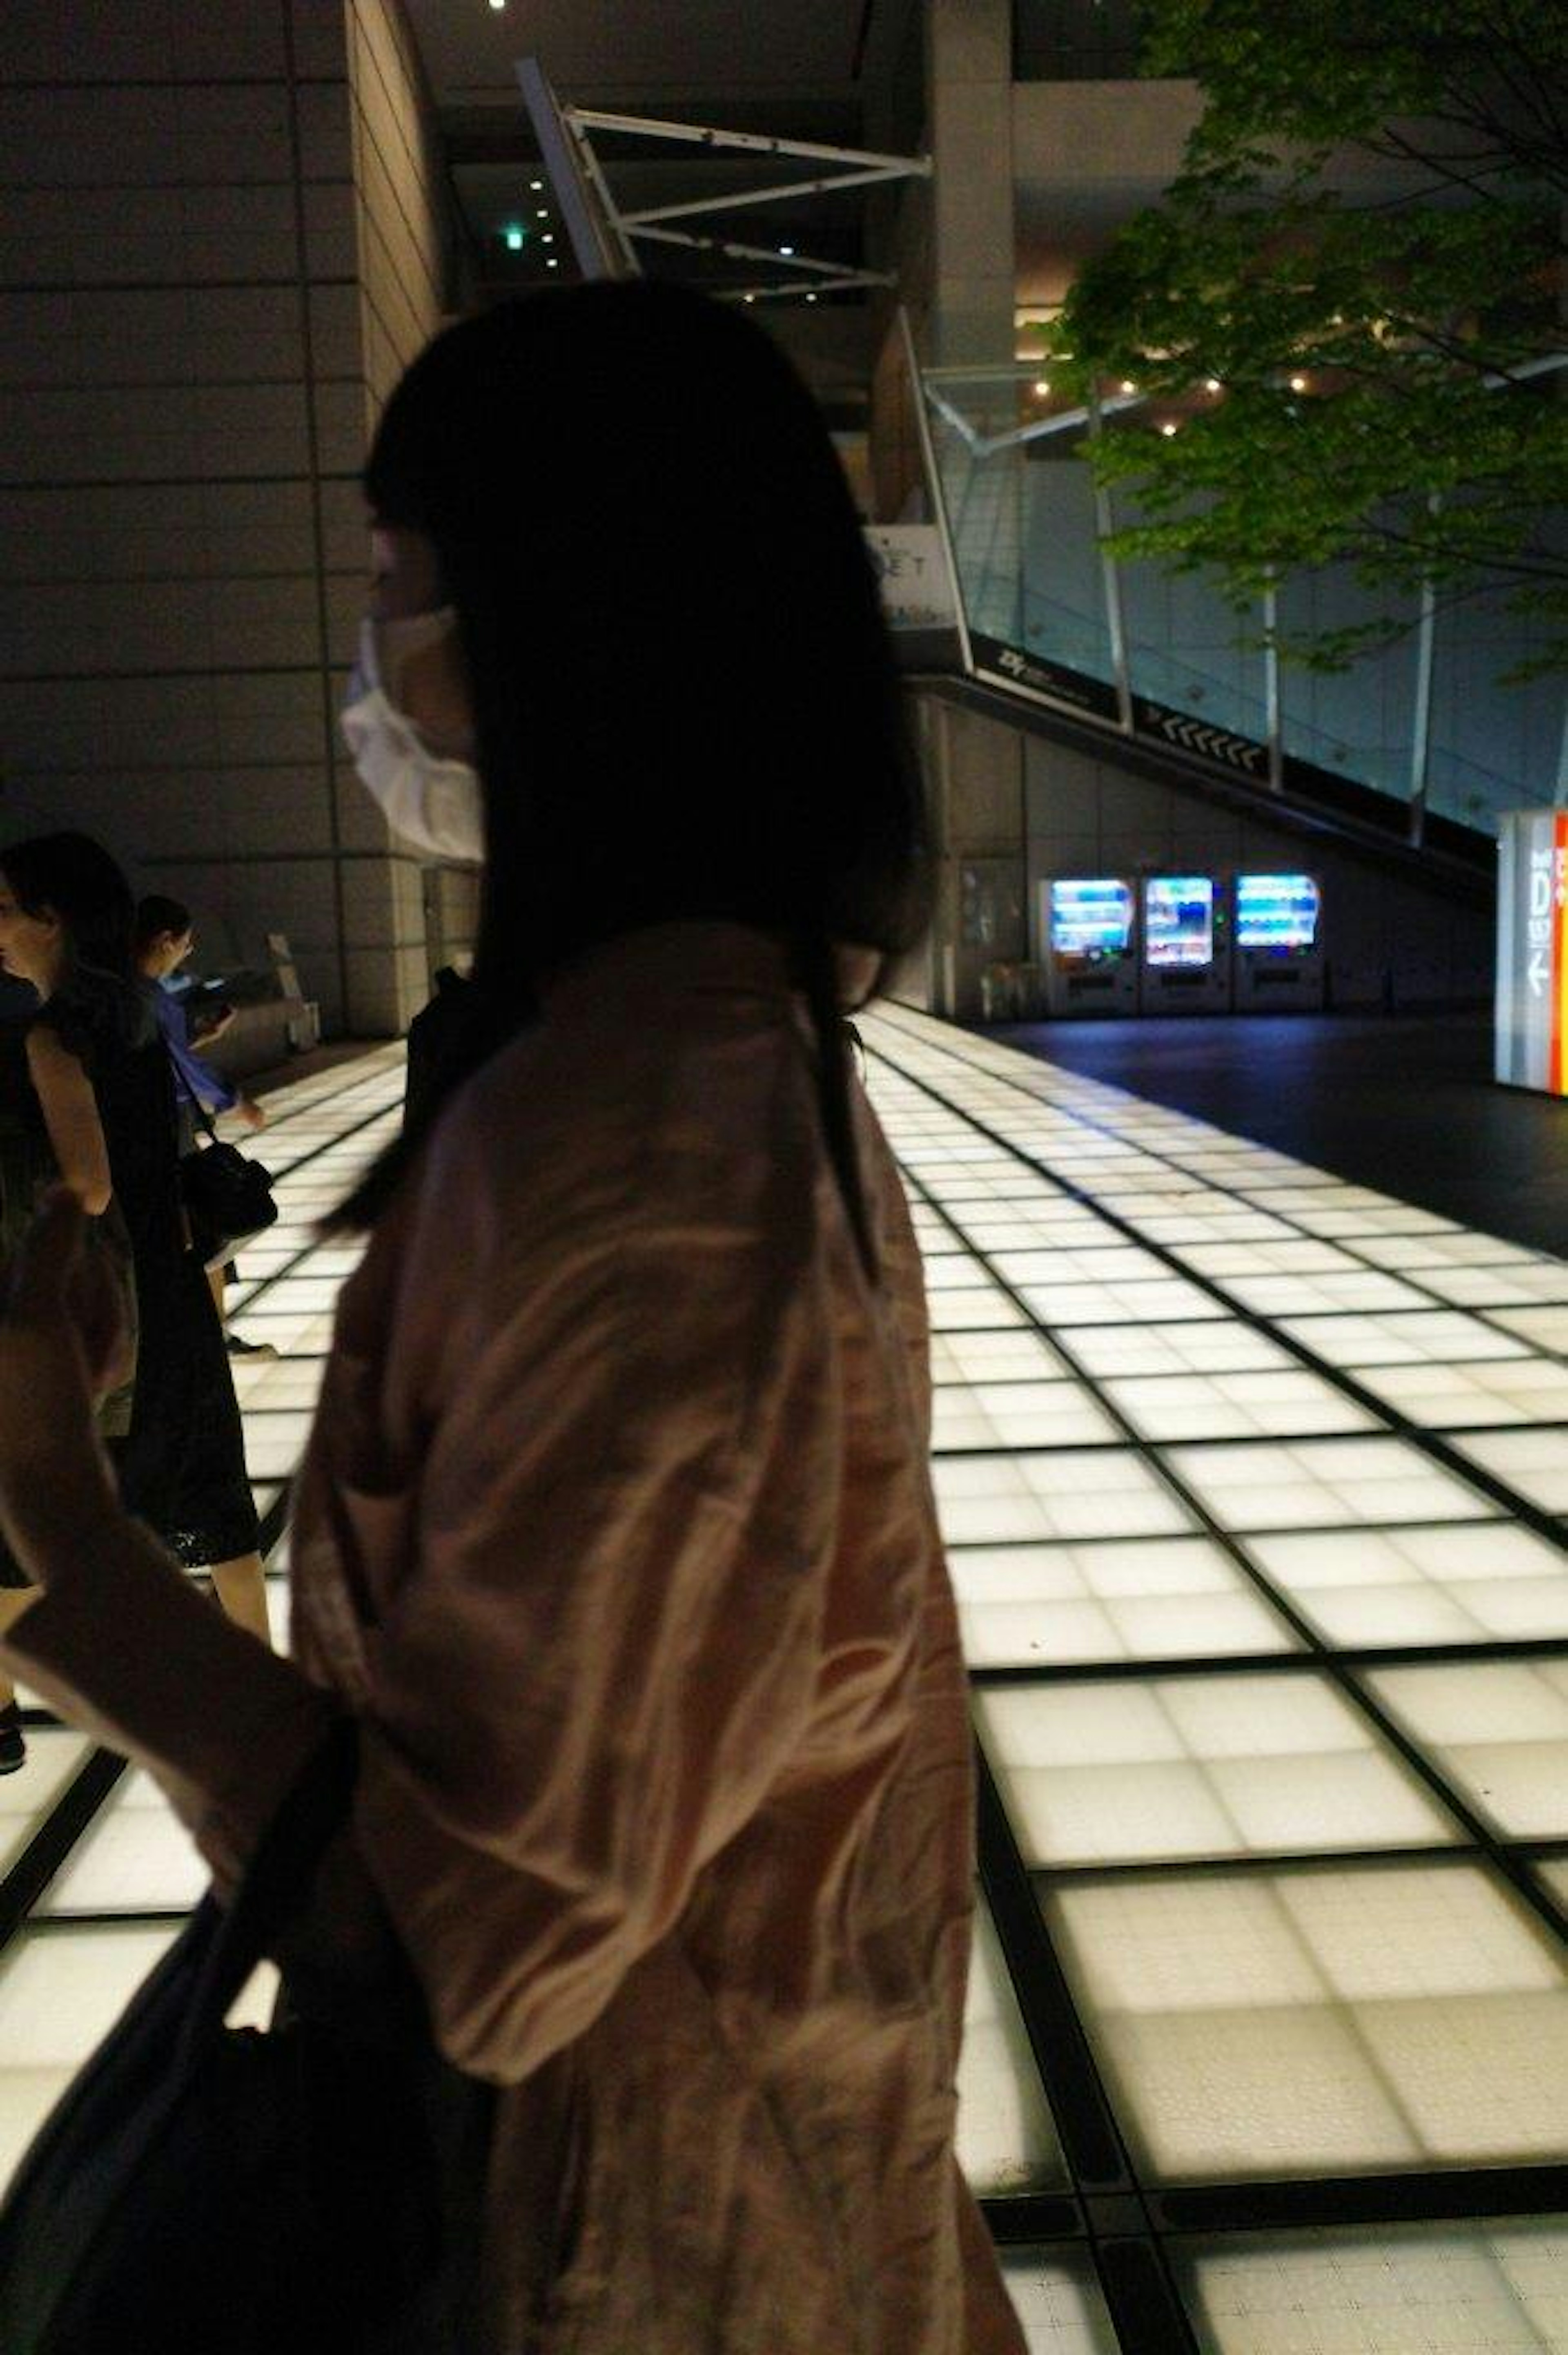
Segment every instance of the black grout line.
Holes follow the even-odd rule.
[[[970,1667],[970,1681],[979,1689],[1022,1683],[1041,1685],[1247,1674],[1283,1675],[1312,1672],[1316,1665],[1308,1654],[1286,1647],[1267,1652],[1153,1655],[1050,1661],[992,1662]],[[1473,1644],[1337,1646],[1325,1643],[1336,1657],[1354,1670],[1374,1672],[1393,1668],[1451,1667],[1477,1662],[1496,1664],[1568,1659],[1568,1637],[1483,1638]],[[1091,1594],[1075,1599],[1103,1603],[1104,1597]]]
[[[1563,1542],[1562,1519],[1524,1497],[1504,1480],[1478,1465],[1438,1433],[1418,1423],[1361,1382],[1353,1370],[1334,1365],[1267,1316],[1232,1299],[1216,1281],[1181,1266],[1167,1246],[1146,1241],[1139,1245],[1167,1269],[1215,1300],[1226,1318],[1270,1343],[1372,1416],[1383,1431],[1272,1437],[1272,1444],[1287,1446],[1310,1444],[1315,1438],[1346,1445],[1390,1435],[1404,1441],[1500,1506],[1507,1515],[1560,1548]],[[994,1284],[1007,1295],[1028,1320],[1072,1366],[1144,1453],[1150,1447],[1237,1444],[1224,1440],[1149,1443],[1099,1384],[1135,1377],[1091,1375],[1069,1338],[1073,1333],[1136,1329],[1158,1336],[1161,1324],[1219,1322],[1192,1317],[1067,1327],[1046,1320],[1031,1307],[1022,1287],[1001,1275],[987,1250],[964,1239],[961,1224],[924,1177],[918,1164],[899,1163],[927,1205],[938,1210]],[[867,1052],[1013,1158],[1075,1199],[1092,1206],[1119,1233],[1132,1231],[1119,1214],[1105,1209],[1087,1188],[1032,1160],[1027,1150],[941,1093],[936,1084],[901,1067],[892,1056],[872,1044]],[[1376,1313],[1345,1310],[1344,1315]]]
[[[1283,2179],[1169,2185],[1151,2196],[1151,2204],[1165,2233],[1252,2232],[1340,2226],[1404,2225],[1446,2221],[1499,2221],[1563,2213],[1568,2207],[1568,2164],[1507,2166],[1484,2165]]]
[[[1472,1845],[1420,1850],[1412,1852],[1438,1862],[1466,1856],[1492,1866],[1560,1938],[1568,1935],[1568,1918],[1533,1870],[1529,1856],[1510,1854],[1485,1823],[1461,1803],[1425,1755],[1384,1715],[1340,1655],[1324,1642],[1311,1624],[1293,1609],[1247,1558],[1238,1540],[1219,1527],[1196,1496],[1183,1496],[1183,1500],[1249,1580],[1295,1629],[1303,1645],[1302,1653],[1270,1657],[1269,1667],[1277,1672],[1294,1668],[1303,1673],[1326,1673],[1403,1757],[1457,1827],[1470,1834]],[[922,1167],[916,1163],[902,1165],[911,1190],[930,1215],[922,1224],[922,1243],[929,1241],[932,1222],[957,1237],[958,1248],[969,1254],[985,1274],[1019,1307],[1028,1320],[1025,1326],[1000,1329],[1039,1333],[1048,1345],[1088,1389],[1123,1431],[1131,1448],[1163,1484],[1182,1493],[1185,1486],[1128,1418],[1100,1387],[1099,1380],[1089,1373],[1059,1327],[1043,1326],[1043,1321],[1031,1311],[1016,1288],[999,1274],[992,1263],[989,1250],[965,1232],[952,1209],[927,1182]],[[1027,1957],[1038,1968],[1042,1937],[1050,1955],[1050,1971],[1059,1981],[1063,1977],[1057,1961],[1037,1904],[1030,1910],[1040,1929],[1034,1931],[1016,1895],[1005,1907],[1001,1902],[1006,1883],[1015,1874],[1021,1875],[1028,1885],[1034,1885],[1023,1871],[1010,1828],[1006,1828],[1010,1855],[1001,1849],[993,1835],[986,1840],[990,1868],[986,1883],[1017,1998],[1024,2008],[1027,2023],[1026,1986],[1019,1966]],[[945,1098],[937,1086],[919,1074],[904,1069],[892,1052],[874,1047],[870,1050],[906,1087],[942,1105],[947,1124],[961,1124],[965,1128],[987,1136],[1003,1153],[1057,1190],[1088,1207],[1114,1231],[1123,1234],[1133,1232],[1128,1222],[1109,1212],[1084,1188],[1029,1160],[1023,1149],[988,1127],[984,1121]],[[1306,1363],[1313,1372],[1327,1375],[1332,1388],[1353,1395],[1353,1386],[1338,1379],[1339,1369],[1327,1369],[1290,1336],[1277,1335],[1265,1318],[1221,1295],[1218,1287],[1198,1277],[1199,1285],[1221,1299],[1226,1313],[1280,1344],[1286,1354]],[[1127,1867],[1128,1874],[1140,1870],[1145,1878],[1153,1872],[1166,1876],[1187,1870],[1201,1872],[1228,1870],[1235,1873],[1256,1872],[1263,1868],[1256,1859],[1236,1859],[1233,1864],[1212,1860],[1194,1865],[1188,1859],[1170,1859],[1161,1865],[1146,1863],[1140,1868]],[[1351,1869],[1354,1859],[1346,1851],[1290,1859],[1290,1865],[1297,1870]],[[1043,2062],[1042,2073],[1048,2087],[1054,2087],[1053,2045],[1038,2022],[1031,2025],[1031,2038]],[[1421,2213],[1421,2182],[1401,2178],[1401,2212],[1409,2215]],[[1399,1421],[1383,1401],[1372,1397],[1358,1400],[1385,1433]],[[1193,1272],[1175,1262],[1169,1251],[1139,1234],[1135,1242],[1168,1267],[1178,1266],[1182,1275],[1193,1281]],[[1016,2238],[1006,2221],[1007,2201],[989,2202],[987,2212],[1001,2237]],[[1240,2220],[1243,2202],[1226,2203],[1223,2194],[1212,2208],[1220,2223]],[[1520,1500],[1506,1489],[1499,1499],[1515,1521],[1526,1518],[1519,1510]],[[990,1685],[1010,1681],[1006,1669],[981,1672],[974,1680]],[[1237,1661],[1234,1658],[1213,1661],[1209,1674],[1236,1673]],[[1128,1664],[1123,1673],[1147,1679],[1152,1671],[1149,1663]],[[1372,1851],[1375,1859],[1383,1864],[1399,1861],[1397,1851]],[[1283,2211],[1288,2208],[1291,2198],[1299,2198],[1294,2187],[1286,2187],[1284,2199],[1275,2204]],[[1173,1665],[1173,1674],[1194,1673],[1195,1663],[1186,1660]],[[1257,2211],[1260,2202],[1255,2190],[1244,2196],[1247,2212]],[[1047,1885],[1057,1877],[1076,1877],[1058,1872],[1035,1875],[1035,1882]],[[1002,1198],[996,1197],[995,1222],[1004,1223],[1006,1216]],[[1002,1448],[972,1451],[979,1454],[991,1453],[1008,1455],[1038,1451]],[[1054,1540],[1048,1539],[1017,1541],[1022,1545],[1031,1543],[1075,1542],[1068,1540]],[[1115,1867],[1099,1869],[1101,1878],[1119,1877]],[[969,1389],[985,1377],[971,1374],[962,1379]],[[1425,1664],[1430,1653],[1424,1647],[1414,1655],[1419,1664]],[[1005,1826],[1005,1816],[991,1783],[990,1789]],[[1307,1436],[1353,1438],[1359,1434],[1310,1434]],[[1277,1444],[1291,1444],[1289,1438],[1269,1435]],[[951,1337],[961,1348],[961,1335],[964,1328],[958,1328]],[[1201,1442],[1167,1443],[1171,1445],[1204,1444]],[[1463,1465],[1463,1476],[1469,1478],[1472,1466]],[[1433,2196],[1439,2200],[1453,2195],[1442,2191]],[[1069,1995],[1068,2000],[1076,2022],[1076,2008]],[[1096,1540],[1090,1538],[1075,1541],[1092,1545]],[[1465,1647],[1466,1654],[1474,1657],[1474,1647]],[[1479,2190],[1472,2180],[1471,2197]],[[989,1766],[982,1762],[982,1769],[989,1778]],[[1492,1526],[1484,1521],[1474,1526]],[[1038,1246],[1048,1251],[1049,1243]]]
[[[126,1769],[127,1762],[111,1752],[92,1750],[62,1796],[55,1802],[20,1855],[0,1881],[0,1955],[4,1955],[37,1901],[98,1814]]]
[[[1224,1526],[1198,1491],[1145,1439],[1114,1399],[1100,1391],[1058,1328],[1045,1326],[1029,1307],[1019,1288],[999,1273],[984,1251],[976,1254],[992,1282],[1050,1341],[1087,1384],[1106,1412],[1127,1434],[1129,1446],[1160,1483],[1173,1494],[1300,1639],[1308,1660],[1366,1718],[1505,1879],[1560,1942],[1568,1945],[1568,1909],[1537,1876],[1510,1858],[1488,1823],[1343,1660],[1338,1648],[1326,1643],[1312,1622],[1247,1553],[1240,1536]],[[916,1089],[1024,1163],[1025,1153],[941,1095],[935,1084],[902,1069],[889,1053],[873,1044],[866,1052]],[[938,1196],[930,1190],[916,1167],[900,1163],[906,1180],[924,1202],[960,1231]],[[1512,1518],[1537,1521],[1543,1517],[1527,1515],[1503,1484],[1494,1484]],[[1273,1337],[1266,1320],[1239,1309],[1237,1317],[1268,1338]],[[1542,1534],[1556,1537],[1550,1523]],[[1354,1444],[1356,1433],[1340,1444]],[[1329,1370],[1314,1362],[1312,1370]]]
[[[1012,1090],[1037,1110],[1115,1140],[1146,1159],[1161,1164],[1167,1170],[1210,1193],[1222,1196],[1241,1212],[1259,1212],[1293,1228],[1300,1240],[1346,1252],[1369,1273],[1405,1284],[1425,1295],[1421,1307],[1393,1307],[1382,1310],[1348,1308],[1285,1312],[1294,1316],[1317,1315],[1371,1316],[1444,1312],[1475,1316],[1485,1327],[1517,1343],[1524,1339],[1510,1327],[1498,1322],[1496,1312],[1501,1309],[1522,1309],[1568,1305],[1568,1300],[1556,1303],[1531,1300],[1516,1303],[1492,1303],[1490,1306],[1453,1301],[1422,1284],[1418,1274],[1406,1270],[1393,1270],[1380,1264],[1357,1250],[1354,1238],[1324,1236],[1303,1223],[1301,1213],[1291,1210],[1274,1210],[1237,1187],[1192,1167],[1156,1146],[1150,1146],[1114,1127],[1109,1121],[1073,1105],[1056,1103],[1025,1085],[1023,1080],[1008,1077],[971,1056],[965,1055],[944,1041],[926,1039],[906,1021],[897,1020],[894,1007],[882,1005],[877,1011],[896,1032],[932,1053],[947,1056],[991,1085]],[[1097,1198],[1089,1197],[1097,1214],[1111,1220],[1124,1231],[1137,1237],[1140,1243],[1197,1281],[1204,1281],[1180,1258],[1180,1247],[1157,1243],[1141,1235],[1135,1222],[1108,1209]],[[1548,1345],[1525,1342],[1526,1351],[1568,1363],[1568,1349],[1556,1349]],[[1259,1188],[1255,1190],[1266,1196],[1272,1190],[1310,1190],[1308,1166],[1301,1163],[1302,1183],[1297,1187],[1286,1177],[1278,1188]],[[1352,1186],[1352,1182],[1324,1171],[1328,1186],[1376,1194],[1381,1188]],[[1002,1051],[1022,1055],[1044,1077],[1058,1069],[1044,1059],[1028,1057],[1025,1050],[1012,1049]],[[1550,1262],[1552,1255],[1516,1245],[1527,1259],[1538,1263]],[[1446,1232],[1483,1232],[1464,1228],[1458,1220],[1446,1220]],[[1052,1170],[1056,1181],[1076,1193],[1081,1189]],[[1261,1148],[1289,1163],[1295,1159],[1275,1148]],[[1223,1278],[1210,1284],[1222,1297],[1230,1298],[1223,1290]],[[1134,1103],[1144,1103],[1130,1091],[1117,1090]],[[1186,1123],[1191,1116],[1172,1113],[1172,1121]],[[1248,1314],[1238,1302],[1233,1303],[1238,1314]],[[1027,1158],[1021,1148],[1010,1145],[1010,1149]],[[1225,1238],[1215,1237],[1215,1243],[1223,1243]],[[1507,1242],[1508,1238],[1485,1238]],[[1090,1082],[1097,1087],[1114,1083]],[[1121,1158],[1120,1154],[1099,1157]],[[1221,1137],[1233,1133],[1221,1131]],[[1289,1272],[1277,1271],[1283,1277]],[[1310,1281],[1309,1272],[1302,1280]],[[1268,1270],[1259,1273],[1266,1278]],[[1392,1202],[1398,1198],[1385,1197]]]
[[[125,1768],[126,1761],[102,1749],[90,1752],[77,1777],[47,1814],[26,1850],[0,1881],[0,1957],[27,1917],[33,1905],[92,1822]],[[291,1483],[287,1476],[281,1479],[277,1494],[260,1519],[258,1547],[264,1562],[281,1539],[287,1521]],[[396,1103],[383,1104],[304,1152],[278,1176],[287,1176],[361,1133],[396,1109]],[[280,1269],[257,1282],[256,1292],[279,1280],[319,1244],[312,1238]],[[343,1092],[350,1096],[376,1083],[373,1073]],[[301,1105],[281,1114],[277,1126],[281,1132],[291,1118],[311,1107]],[[55,1723],[44,1712],[27,1711],[26,1723]]]

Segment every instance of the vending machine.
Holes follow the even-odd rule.
[[[1039,887],[1039,925],[1047,1009],[1055,1016],[1129,1015],[1137,1011],[1136,902],[1132,883],[1125,878],[1047,878]]]
[[[1206,1012],[1229,1009],[1232,986],[1228,915],[1223,884],[1212,875],[1148,875],[1142,882],[1142,947],[1139,964],[1139,1006],[1144,1013]]]
[[[1299,873],[1245,873],[1235,878],[1234,925],[1234,996],[1237,1010],[1266,1011],[1321,1008],[1325,999],[1325,968],[1321,934],[1321,893],[1315,878]]]

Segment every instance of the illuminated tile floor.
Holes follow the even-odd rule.
[[[936,1327],[934,1475],[977,1692],[984,1880],[961,2087],[961,2158],[996,2231],[1033,2355],[1568,2355],[1568,1263],[1497,1241],[1125,1092],[891,1007],[863,1021],[869,1082],[910,1187]],[[145,1778],[108,1774],[73,1735],[39,1724],[26,1769],[0,1796],[0,2169],[166,1940],[200,1883],[187,1847]],[[281,1353],[236,1369],[281,1630],[287,1565],[282,1489],[310,1421],[337,1289],[357,1249],[313,1242],[312,1224],[392,1131],[402,1080],[392,1048],[281,1092],[263,1156],[280,1174],[281,1226],[246,1257],[235,1322]]]

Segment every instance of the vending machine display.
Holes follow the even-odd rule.
[[[1234,890],[1235,1000],[1239,1009],[1277,1010],[1323,1006],[1325,975],[1321,940],[1321,894],[1315,878],[1301,873],[1250,873],[1236,876]]]
[[[1143,879],[1143,943],[1139,998],[1145,1012],[1220,1011],[1229,1006],[1231,982],[1229,947],[1223,889],[1215,878],[1208,875],[1157,875]]]
[[[1040,885],[1041,927],[1044,937],[1047,1005],[1053,1015],[1126,1014],[1136,1008],[1135,897],[1131,883],[1121,878],[1054,878]]]

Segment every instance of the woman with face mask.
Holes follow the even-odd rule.
[[[440,2052],[493,2092],[482,2210],[481,2325],[461,2342],[488,2355],[1022,2355],[1022,2341],[953,2151],[956,2069],[970,1931],[972,1794],[964,1677],[927,1478],[924,1323],[915,1241],[886,1147],[848,1068],[842,1016],[921,932],[927,897],[919,789],[853,507],[815,408],[773,346],[736,313],[642,284],[572,290],[496,309],[439,337],[392,396],[367,470],[376,579],[349,728],[369,783],[408,835],[485,853],[471,1014],[423,1112],[339,1214],[371,1242],[344,1295],[292,1537],[295,1661],[267,1657],[200,1610],[94,1476],[81,1375],[58,1305],[74,1240],[64,1204],[35,1241],[0,1338],[0,1513],[47,1594],[13,1620],[3,1651],[66,1713],[86,1714],[160,1777],[226,1888],[325,1727],[346,1710],[359,1728],[355,1804],[283,1959],[291,1977],[366,2025],[393,1955],[410,1969]],[[162,1679],[87,1642],[107,1615],[154,1631]],[[51,1400],[48,1444],[20,1413],[21,1381]]]

